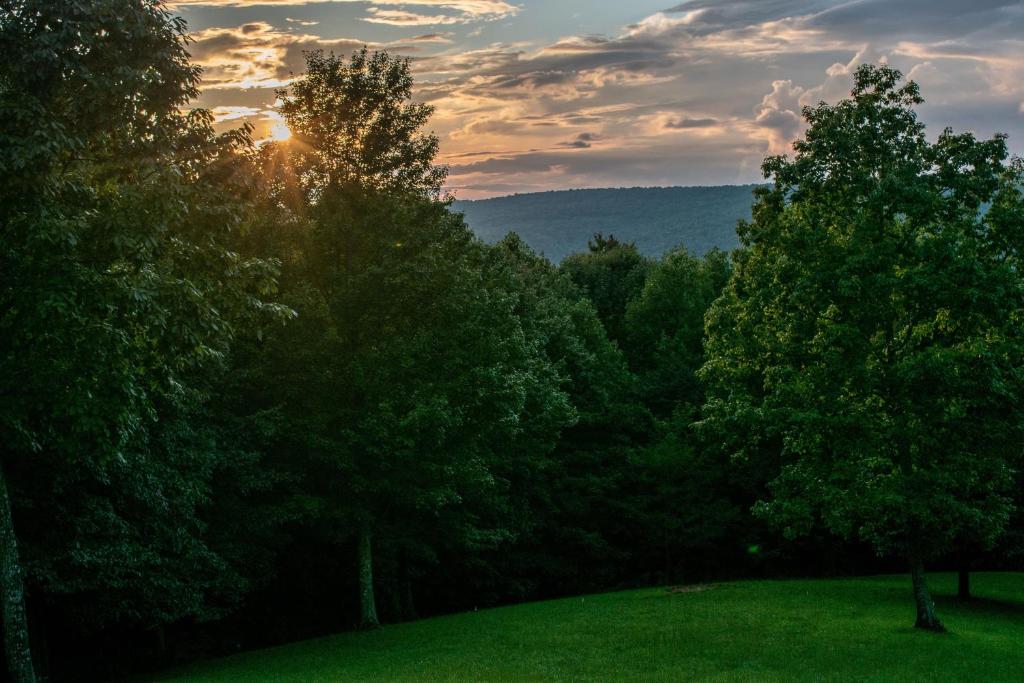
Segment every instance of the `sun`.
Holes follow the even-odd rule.
[[[283,142],[288,140],[291,138],[292,134],[287,125],[282,121],[278,121],[272,125],[269,134],[269,139],[273,141]]]

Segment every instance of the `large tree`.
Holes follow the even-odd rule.
[[[859,67],[850,99],[805,109],[807,135],[795,144],[795,158],[769,157],[762,168],[774,184],[758,191],[752,221],[740,225],[742,243],[728,287],[709,315],[705,376],[711,388],[703,427],[733,444],[737,456],[778,458],[770,497],[756,509],[795,535],[821,524],[841,536],[869,541],[879,553],[902,556],[911,571],[918,627],[941,630],[924,577],[924,563],[949,551],[965,537],[987,546],[999,536],[1009,518],[1011,470],[1022,444],[1024,283],[1019,274],[1022,241],[1019,167],[1007,166],[1004,137],[982,140],[945,130],[931,143],[913,109],[922,102],[917,86],[886,65]]]
[[[158,586],[183,537],[198,533],[192,513],[199,497],[188,480],[193,464],[171,454],[186,436],[171,425],[201,400],[201,376],[224,355],[237,324],[263,306],[259,297],[272,287],[272,269],[259,260],[244,260],[225,248],[224,237],[239,220],[239,207],[221,190],[247,141],[245,133],[214,136],[209,113],[182,109],[197,94],[198,70],[187,60],[184,25],[155,0],[88,0],[55,3],[42,0],[18,0],[0,5],[0,211],[2,287],[0,297],[0,552],[5,649],[11,676],[18,681],[34,680],[24,610],[24,575],[17,542],[18,501],[35,495],[75,516],[56,523],[95,529],[81,514],[117,525],[145,508],[147,520],[130,529],[110,527],[84,539],[64,534],[35,566],[43,585],[93,589],[112,573],[123,590],[132,573],[117,570],[130,555],[147,566],[148,577],[132,587],[160,605],[154,610],[173,617],[194,613],[197,605],[174,599]],[[149,535],[144,523],[168,524]],[[174,581],[189,577],[179,563]],[[19,539],[31,546],[42,538]]]
[[[493,485],[490,467],[498,448],[515,436],[535,377],[535,356],[514,312],[515,298],[489,276],[488,253],[457,215],[449,213],[442,186],[447,170],[433,164],[438,139],[422,131],[432,108],[412,102],[409,61],[363,50],[348,58],[309,54],[306,73],[281,95],[283,115],[294,135],[290,142],[262,152],[270,203],[294,229],[287,241],[268,236],[267,243],[286,244],[298,253],[287,257],[283,278],[287,301],[297,310],[300,320],[270,337],[263,358],[265,377],[282,391],[265,392],[268,408],[278,404],[296,433],[285,455],[304,478],[322,536],[337,548],[355,547],[361,626],[377,626],[374,556],[389,544],[407,546],[444,528],[466,496]],[[494,531],[482,528],[472,532],[484,537]]]

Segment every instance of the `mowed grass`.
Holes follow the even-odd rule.
[[[929,576],[941,615],[951,633],[938,635],[914,630],[909,576],[823,580],[738,581],[699,592],[671,593],[662,588],[610,593],[513,606],[423,620],[364,633],[349,633],[207,662],[165,674],[155,680],[204,682],[265,681],[586,681],[609,680],[656,681],[1024,681],[1024,574],[986,573],[973,575],[975,603],[956,601],[954,574]]]

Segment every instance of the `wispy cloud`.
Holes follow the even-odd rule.
[[[705,128],[717,125],[719,120],[712,118],[692,118],[685,116],[680,117],[674,117],[664,122],[664,128],[672,130],[686,130],[698,128]]]
[[[260,113],[260,109],[255,107],[245,106],[218,106],[211,109],[215,122],[220,122],[231,121],[253,117]]]
[[[594,133],[585,132],[577,135],[574,140],[561,142],[558,146],[561,147],[579,149],[590,149],[593,145],[594,142],[601,140],[602,136]]]
[[[462,22],[477,20],[493,20],[515,15],[520,10],[517,6],[503,0],[170,0],[168,4],[173,8],[196,7],[241,7],[264,6],[300,6],[330,3],[356,3],[368,6],[371,12],[379,7],[398,7],[403,9],[385,11],[392,14],[415,16],[424,16],[421,12],[407,8],[428,8],[448,10],[454,13],[451,17]]]
[[[430,15],[400,10],[392,10],[373,7],[368,9],[369,16],[362,20],[371,23],[385,24],[397,26],[414,26],[447,25],[463,23],[476,18],[470,15]]]

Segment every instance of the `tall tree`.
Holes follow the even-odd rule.
[[[295,139],[288,150],[309,204],[330,204],[330,193],[346,187],[392,195],[438,198],[448,170],[433,163],[438,150],[438,137],[422,131],[434,111],[431,106],[411,101],[413,80],[408,60],[395,57],[383,51],[371,53],[365,47],[348,59],[315,51],[306,55],[306,73],[286,90],[279,93],[282,113]]]
[[[422,131],[432,108],[412,102],[409,61],[363,50],[348,59],[314,53],[307,57],[307,73],[281,96],[284,115],[294,140],[264,154],[270,190],[303,233],[296,241],[301,251],[284,280],[301,319],[269,342],[270,353],[285,362],[268,372],[287,372],[284,408],[300,429],[308,489],[318,501],[319,525],[338,547],[350,542],[355,547],[361,626],[378,625],[374,556],[392,539],[409,539],[411,528],[429,534],[449,508],[459,506],[467,489],[491,486],[490,454],[515,433],[525,404],[531,356],[509,294],[489,281],[486,251],[457,215],[450,214],[441,188],[447,169],[433,165],[438,139]],[[286,359],[298,345],[317,355],[300,368]]]
[[[869,541],[879,553],[902,556],[910,569],[919,628],[942,630],[924,576],[924,565],[966,536],[988,546],[1001,534],[1010,513],[1010,473],[1022,439],[1024,341],[1020,314],[1024,293],[1020,272],[1020,201],[1003,136],[983,141],[946,129],[930,144],[913,108],[922,102],[917,86],[890,67],[864,65],[857,70],[851,98],[803,110],[809,126],[792,159],[771,156],[762,167],[774,186],[758,190],[752,222],[740,225],[743,248],[736,256],[733,277],[708,319],[708,360],[702,371],[712,389],[703,426],[734,443],[736,454],[755,457],[769,447],[780,457],[770,496],[756,509],[795,536],[820,523],[841,536]]]
[[[168,444],[154,444],[156,418],[185,411],[200,388],[192,381],[225,353],[235,324],[263,305],[260,298],[272,285],[272,268],[258,260],[243,260],[225,248],[223,238],[238,220],[237,207],[213,191],[248,140],[245,132],[215,137],[208,112],[181,109],[197,93],[198,69],[188,62],[184,24],[154,0],[84,0],[72,3],[19,0],[0,6],[0,105],[5,117],[0,132],[0,270],[5,274],[0,300],[0,476],[0,538],[3,542],[1,573],[7,664],[15,681],[34,680],[24,613],[24,577],[15,530],[19,516],[12,484],[45,480],[49,463],[58,468],[51,482],[67,481],[70,471],[88,472],[93,483],[116,481],[118,472],[150,481],[134,490],[154,511],[162,506],[161,487],[175,488],[159,455]],[[76,496],[90,496],[90,487],[71,487]]]

